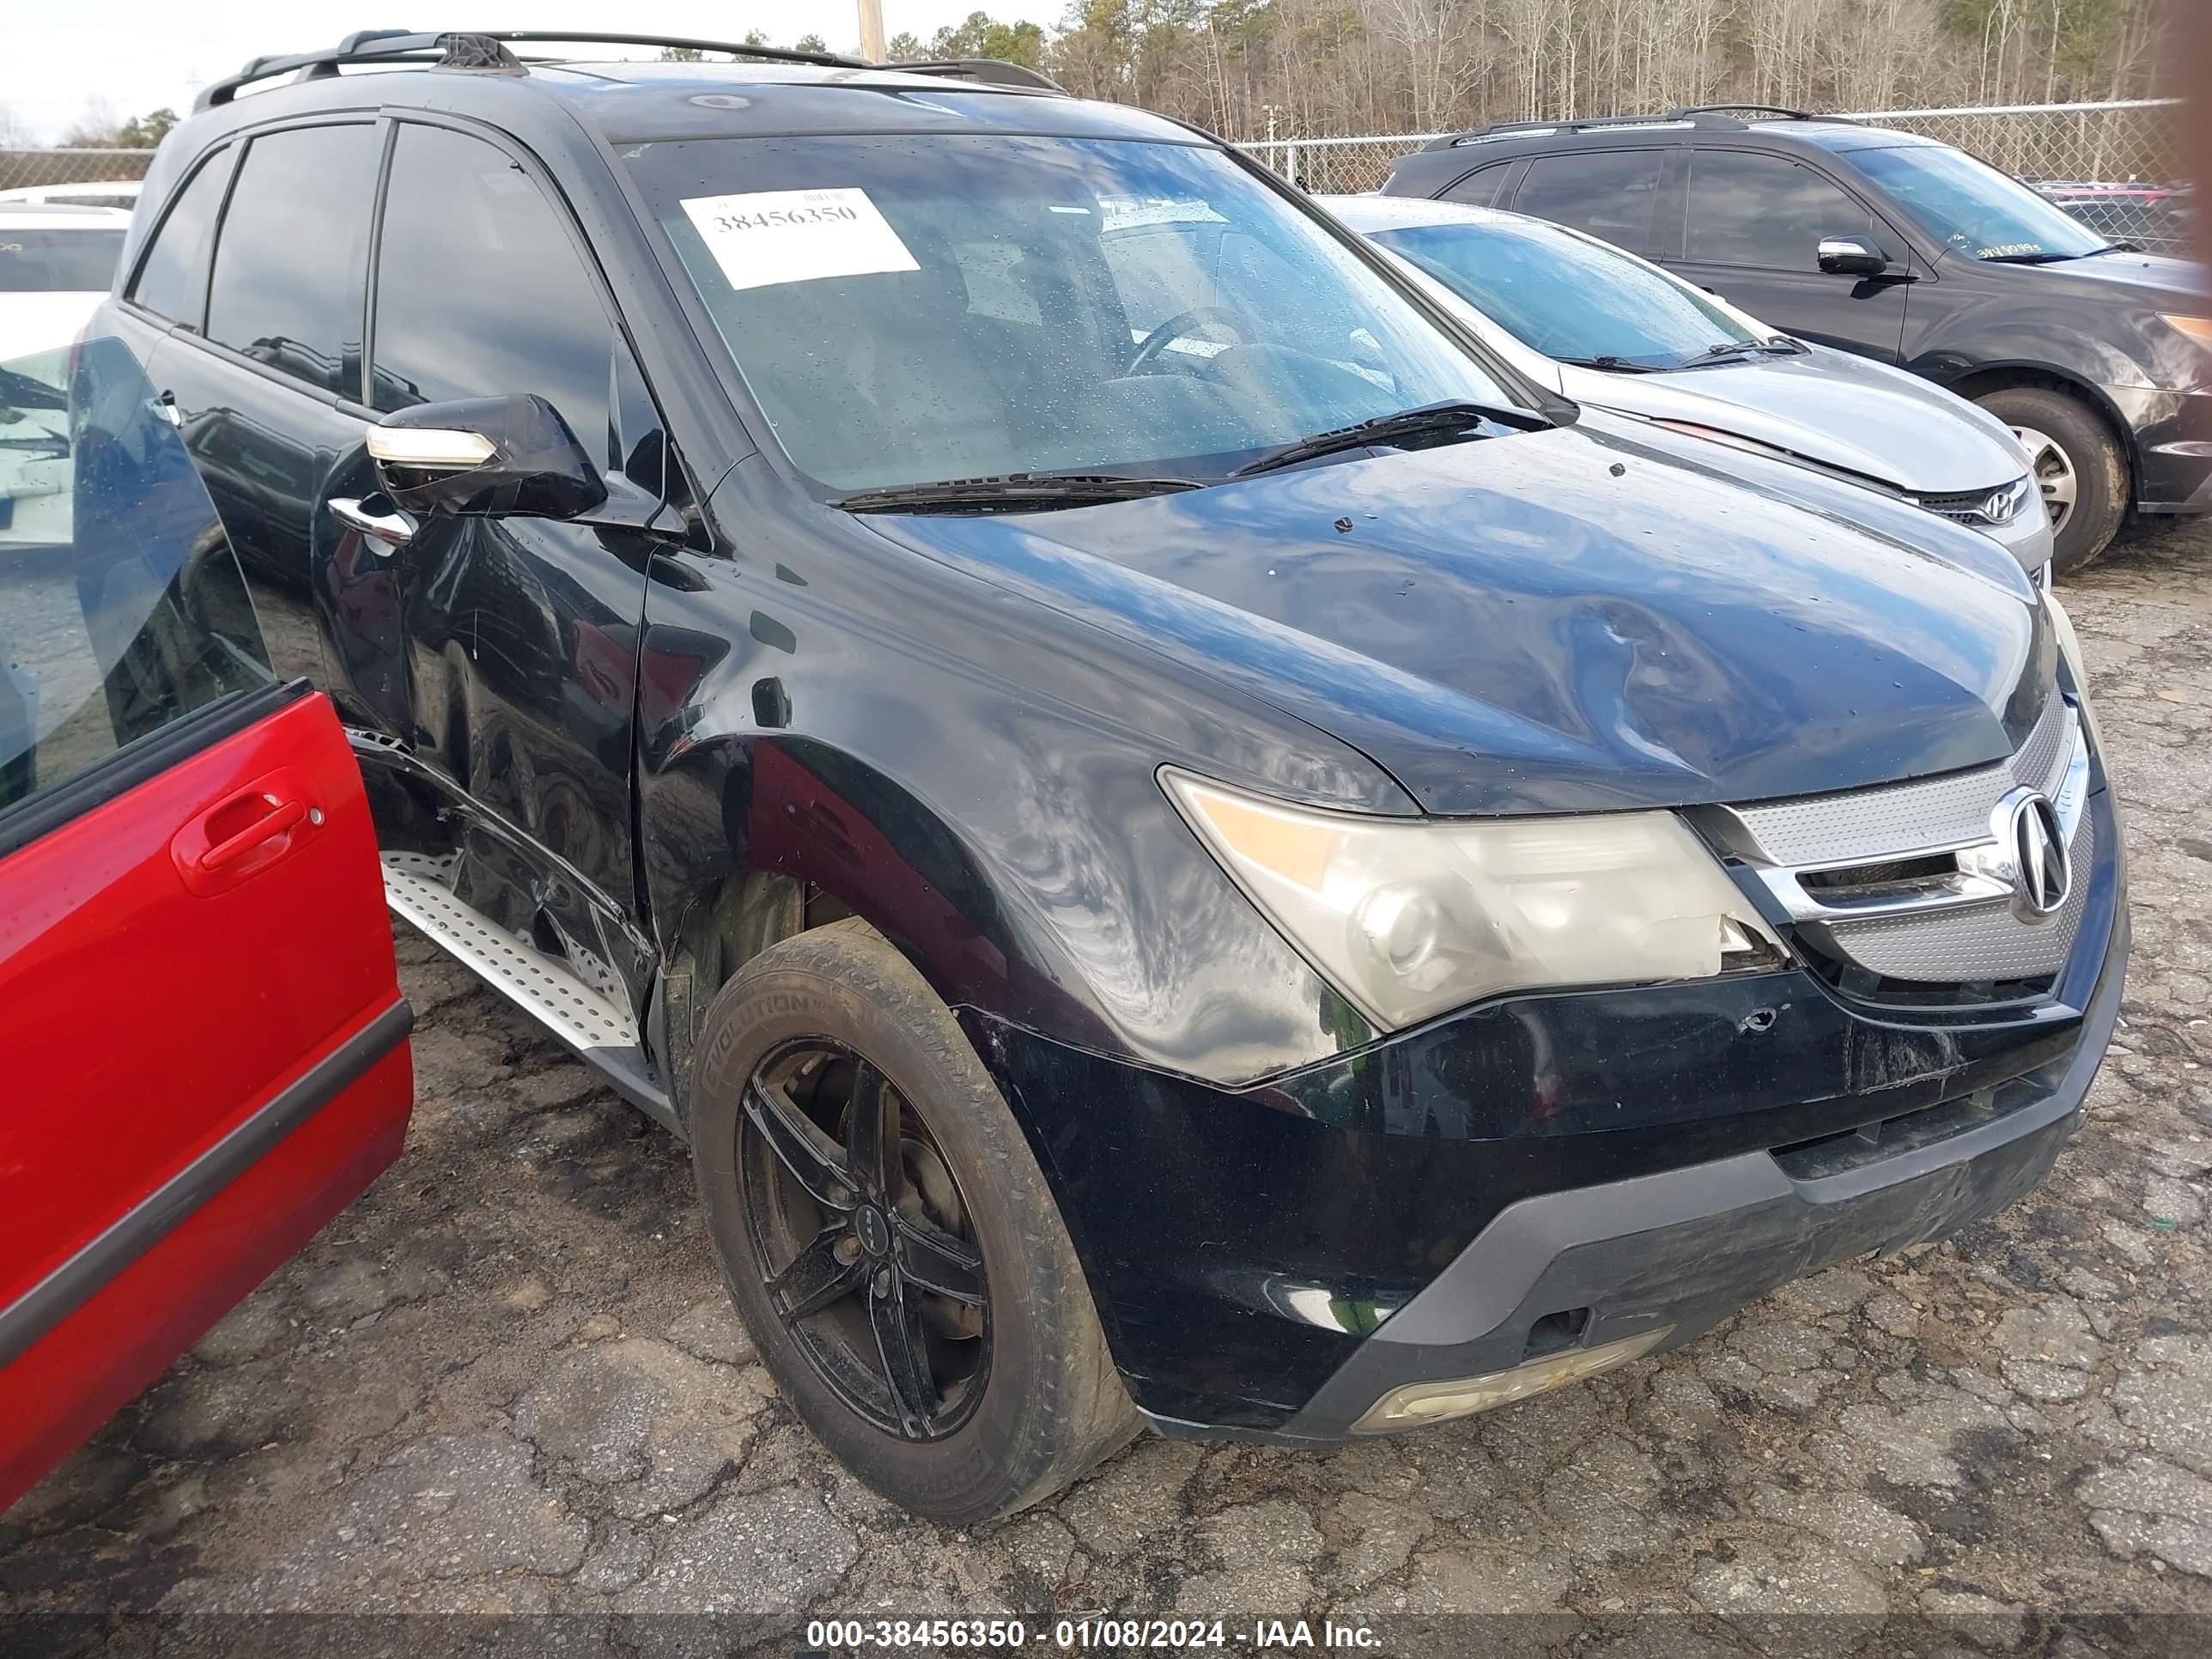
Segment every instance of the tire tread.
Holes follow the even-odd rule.
[[[955,1018],[910,962],[865,921],[848,917],[780,942],[754,958],[719,994],[702,1029],[696,1109],[735,1120],[720,1071],[750,1070],[746,1013],[759,995],[808,981],[834,992],[856,1023],[872,1017],[892,1020],[936,1079],[957,1080],[958,1088],[919,1103],[945,1143],[944,1113],[959,1116],[958,1136],[986,1147],[994,1168],[954,1171],[970,1194],[984,1178],[1007,1200],[997,1207],[1019,1242],[1019,1263],[990,1263],[993,1317],[1026,1321],[1036,1374],[1018,1402],[993,1397],[996,1372],[975,1418],[945,1444],[953,1447],[988,1415],[1006,1444],[983,1480],[975,1450],[942,1489],[908,1478],[905,1449],[856,1418],[819,1386],[795,1354],[778,1364],[790,1339],[778,1328],[763,1331],[738,1275],[750,1270],[739,1238],[724,1237],[734,1211],[708,1187],[720,1177],[707,1147],[714,1127],[694,1135],[694,1152],[715,1245],[738,1310],[794,1407],[863,1480],[908,1509],[959,1525],[996,1522],[1058,1492],[1134,1438],[1143,1426],[1121,1384],[1072,1241],[1018,1122]],[[816,1419],[830,1407],[844,1415],[854,1434]],[[883,1457],[870,1457],[871,1437],[882,1442]],[[852,1031],[817,1032],[853,1042]]]

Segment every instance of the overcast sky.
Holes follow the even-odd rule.
[[[73,0],[70,4],[0,0],[0,110],[44,142],[53,142],[98,100],[119,118],[167,106],[183,112],[199,87],[237,70],[249,58],[329,46],[358,27],[435,27],[447,21],[489,28],[612,28],[605,0],[466,0],[446,15],[438,0]],[[808,32],[821,34],[834,52],[850,49],[859,40],[854,7],[836,0],[653,0],[618,9],[634,27],[659,34],[736,40],[755,27],[785,46]],[[881,0],[887,37],[909,29],[924,39],[979,8],[978,0]],[[1004,21],[1057,21],[1065,0],[1000,0],[980,7]]]

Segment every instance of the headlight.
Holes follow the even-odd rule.
[[[2078,709],[2094,750],[2101,754],[2103,750],[2100,729],[2087,693],[2087,665],[2075,629],[2069,613],[2055,593],[2046,588],[2041,598],[2052,624],[2057,645],[2075,691]]]
[[[1170,770],[1162,778],[1187,818],[1247,895],[1328,981],[1382,1029],[1395,1029],[1504,991],[1701,977],[1779,961],[1780,945],[1708,850],[1674,813],[1662,811],[1476,820],[1389,819],[1314,811],[1247,795]]]
[[[2067,666],[2078,692],[2086,695],[2086,665],[2077,635],[2069,613],[2055,593],[2046,586],[2042,595],[2042,602],[2051,622],[2058,650]]]

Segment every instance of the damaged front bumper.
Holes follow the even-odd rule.
[[[1223,1089],[1052,1041],[969,1009],[963,1018],[1051,1179],[1132,1401],[1164,1434],[1304,1443],[1407,1425],[1495,1404],[1686,1340],[1778,1285],[1844,1258],[1945,1235],[2020,1198],[2045,1174],[2073,1127],[2117,1018],[2129,940],[2118,821],[2101,787],[2088,800],[2100,835],[2074,949],[2047,994],[2031,1006],[1923,1012],[1854,1001],[1803,967],[1656,986],[1505,998],[1243,1091]]]
[[[1680,1345],[1784,1283],[1869,1251],[1887,1253],[1949,1234],[2021,1200],[2042,1179],[2081,1121],[2081,1106],[2118,1016],[2128,929],[2124,915],[2114,931],[2107,966],[2072,1053],[2004,1085],[1850,1135],[1523,1200],[1508,1207],[1423,1291],[1389,1318],[1272,1438],[1330,1440],[1462,1416]]]

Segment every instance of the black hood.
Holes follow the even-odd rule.
[[[1391,772],[1427,811],[1442,814],[1586,810],[1741,801],[1850,788],[1984,763],[2008,755],[2028,731],[2053,680],[2054,648],[2044,613],[2012,557],[1984,537],[1916,514],[1916,544],[1754,493],[1718,475],[1672,463],[1627,438],[1567,428],[1335,463],[1137,501],[1022,515],[871,517],[868,523],[905,544],[1192,662],[1355,745]]]
[[[2199,305],[2212,295],[2212,283],[2204,268],[2188,259],[2123,250],[2039,265],[1997,268],[2033,272],[2037,278],[2058,278],[2057,284],[2086,298],[2118,299],[2123,295],[2153,306],[2185,301]]]

